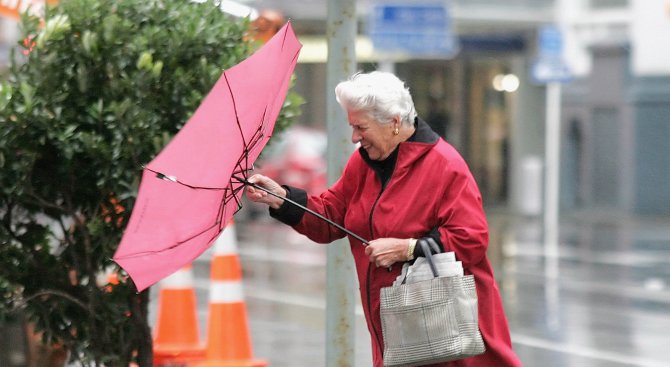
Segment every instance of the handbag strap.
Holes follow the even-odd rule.
[[[418,240],[417,243],[421,248],[425,258],[429,265],[434,276],[435,277],[439,277],[437,269],[432,257],[432,252],[429,247],[437,253],[440,253],[441,251],[440,247],[433,238],[429,237],[425,237]],[[408,274],[406,272],[400,284],[406,284]],[[405,267],[402,268],[405,269]]]
[[[425,258],[429,265],[433,274],[435,278],[439,277],[438,271],[432,258],[432,253],[429,247],[428,241],[433,241],[436,247],[437,245],[432,238],[428,238],[427,240],[423,238],[417,241],[417,242],[421,247],[424,254]]]
[[[434,239],[433,237],[425,237],[425,241],[426,239],[428,242],[428,243],[435,254],[438,254],[442,252],[442,250],[441,248]]]

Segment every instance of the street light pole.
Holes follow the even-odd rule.
[[[546,115],[545,140],[546,144],[545,159],[545,205],[544,222],[545,244],[545,255],[547,259],[555,258],[558,254],[559,222],[559,186],[560,174],[559,170],[560,164],[560,115],[561,93],[561,84],[558,82],[549,82],[546,87]]]
[[[357,32],[355,0],[328,0],[327,28],[326,33],[328,42],[326,107],[328,144],[327,155],[329,184],[333,184],[340,176],[348,159],[354,148],[351,144],[346,114],[336,102],[334,89],[337,84],[354,73],[356,69],[355,41]],[[357,285],[353,260],[347,240],[341,239],[330,244],[327,251],[326,334],[326,367],[354,366],[355,348],[355,301]]]

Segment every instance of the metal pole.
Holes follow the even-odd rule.
[[[393,73],[395,73],[395,65],[394,61],[390,58],[384,58],[379,61],[378,64],[377,70],[382,71]]]
[[[356,71],[355,41],[357,32],[356,15],[356,5],[354,0],[328,0],[327,28],[326,33],[328,42],[326,107],[328,144],[327,155],[329,184],[333,184],[340,177],[348,158],[355,148],[351,142],[350,130],[347,125],[347,116],[336,101],[334,90],[336,84],[347,78]],[[354,366],[355,348],[355,301],[357,285],[353,261],[348,242],[343,239],[330,244],[327,251],[326,338],[326,367],[339,367]]]
[[[546,98],[546,126],[545,139],[546,143],[545,162],[545,204],[544,223],[545,245],[545,254],[548,259],[558,257],[559,219],[559,177],[560,155],[560,115],[561,93],[561,84],[558,82],[551,82],[547,84]]]

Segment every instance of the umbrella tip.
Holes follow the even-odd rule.
[[[160,179],[173,182],[177,182],[177,178],[174,176],[166,175],[162,173],[158,172],[156,172],[156,177]]]

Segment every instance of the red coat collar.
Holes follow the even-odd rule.
[[[396,168],[404,169],[416,159],[428,152],[440,139],[439,135],[432,130],[426,122],[417,117],[415,120],[415,132],[408,140],[401,142],[393,153],[388,158],[383,161],[377,161],[371,160],[364,149],[360,148],[359,153],[365,162],[381,177],[387,179]],[[382,182],[387,181],[382,178]]]

